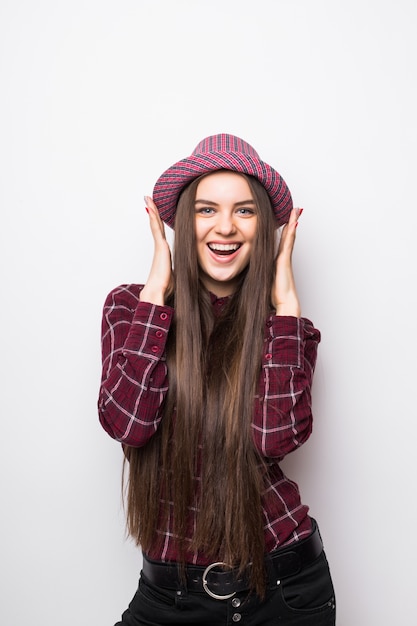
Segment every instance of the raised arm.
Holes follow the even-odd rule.
[[[173,312],[171,308],[165,306],[165,296],[171,285],[172,275],[171,254],[165,235],[164,226],[152,198],[146,196],[145,200],[154,244],[154,255],[148,279],[144,286],[132,285],[121,286],[110,293],[104,306],[102,325],[102,379],[99,398],[99,417],[104,429],[114,438],[133,447],[143,446],[155,432],[161,419],[161,406],[168,388],[165,347]]]
[[[292,255],[295,241],[297,224],[303,209],[294,208],[287,223],[282,231],[276,262],[275,277],[272,289],[272,301],[277,315],[271,316],[266,325],[265,350],[258,397],[256,402],[253,428],[255,442],[260,452],[267,457],[283,457],[306,441],[312,430],[311,389],[320,333],[309,320],[300,317],[301,309],[295,283],[292,266]]]

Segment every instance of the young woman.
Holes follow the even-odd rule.
[[[153,198],[145,197],[154,244],[154,259],[145,285],[122,285],[111,292],[105,302],[102,327],[103,372],[99,403],[100,422],[109,435],[122,443],[129,471],[126,494],[128,531],[143,551],[143,566],[137,592],[119,624],[128,626],[173,624],[262,625],[332,626],[335,622],[334,591],[318,527],[301,501],[298,486],[281,472],[280,460],[307,440],[312,430],[311,386],[320,334],[308,319],[302,318],[291,262],[300,209],[293,208],[289,189],[278,172],[261,160],[253,148],[239,137],[222,134],[203,139],[191,155],[170,167],[156,182]],[[164,222],[175,229],[173,260],[165,237]],[[278,248],[277,228],[283,226]]]

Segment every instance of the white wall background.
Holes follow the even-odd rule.
[[[100,372],[99,334],[102,303],[108,291],[120,283],[146,280],[152,247],[142,198],[165,168],[190,153],[201,138],[216,132],[231,132],[246,138],[287,179],[296,204],[305,208],[298,232],[295,265],[304,311],[323,332],[315,385],[315,431],[308,444],[286,461],[323,533],[338,595],[338,626],[410,624],[415,620],[416,498],[415,494],[416,384],[414,315],[416,310],[415,240],[416,204],[416,10],[415,0],[233,0],[229,1],[143,0],[0,0],[0,90],[1,410],[0,623],[9,626],[112,626],[134,593],[140,566],[140,552],[125,539],[120,497],[121,450],[100,428],[95,410]]]

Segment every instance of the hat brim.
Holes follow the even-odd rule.
[[[156,182],[153,193],[153,198],[162,220],[169,226],[174,229],[176,208],[179,196],[183,189],[192,181],[202,175],[219,170],[224,169],[253,176],[259,180],[269,195],[277,222],[277,228],[287,222],[293,206],[291,194],[287,185],[279,173],[266,163],[257,158],[240,153],[231,153],[211,152],[203,154],[194,154],[179,161],[164,172]]]

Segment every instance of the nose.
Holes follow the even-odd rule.
[[[228,212],[219,211],[217,217],[215,229],[217,233],[224,236],[234,234],[236,231],[236,226],[234,222],[233,215]]]

